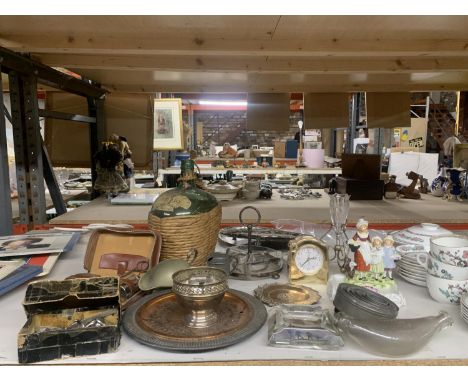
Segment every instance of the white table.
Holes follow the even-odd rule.
[[[339,362],[352,361],[366,361],[382,362],[383,358],[367,353],[350,340],[345,340],[345,346],[339,351],[323,351],[275,348],[267,346],[267,325],[265,324],[256,334],[242,342],[227,348],[203,353],[194,353],[190,354],[165,352],[140,344],[123,332],[121,344],[117,352],[101,355],[50,361],[49,363],[65,364],[122,363],[149,363],[235,361],[262,360],[282,362],[297,361],[316,363],[323,361]],[[468,325],[461,320],[458,305],[442,305],[431,299],[426,288],[418,287],[397,278],[400,291],[406,299],[408,305],[400,309],[399,318],[405,318],[435,315],[443,308],[454,318],[454,326],[439,333],[419,352],[400,361],[414,361],[431,360],[431,364],[452,360],[462,360],[463,364],[468,364]],[[21,304],[27,286],[23,286],[0,298],[1,313],[0,318],[0,364],[17,364],[17,334],[25,322],[26,317]],[[60,257],[49,278],[60,281],[71,274],[83,272],[83,258],[89,235],[85,234],[71,252]],[[229,280],[229,287],[251,293],[260,284],[273,282],[272,280],[252,281]],[[331,308],[331,303],[325,292],[325,288],[311,285],[321,293],[320,305]],[[279,282],[286,282],[286,270],[284,269]],[[336,267],[332,265],[332,272],[336,272]],[[271,316],[271,307],[268,312]]]

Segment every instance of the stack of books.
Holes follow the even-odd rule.
[[[49,273],[62,253],[70,251],[79,239],[79,233],[71,232],[60,232],[37,231],[22,235],[4,236],[0,237],[0,297],[20,285],[36,277],[43,276]]]

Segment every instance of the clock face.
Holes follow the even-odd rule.
[[[295,264],[299,271],[306,275],[314,275],[319,272],[323,265],[324,259],[324,255],[321,249],[313,245],[307,244],[300,247],[296,253],[295,260]]]

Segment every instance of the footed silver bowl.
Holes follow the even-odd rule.
[[[173,285],[172,289],[178,301],[186,311],[185,322],[186,326],[193,328],[206,328],[216,323],[217,319],[216,307],[220,304],[228,287],[227,282],[227,275],[222,269],[211,267],[193,267],[173,273]]]

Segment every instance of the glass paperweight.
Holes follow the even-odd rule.
[[[268,331],[268,345],[277,347],[302,348],[320,350],[337,350],[345,344],[333,323],[331,311],[316,306],[300,305],[280,305],[270,319]]]

